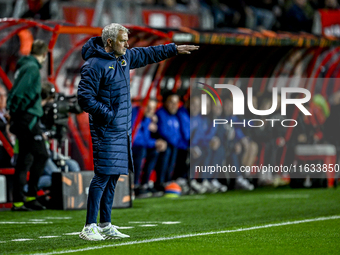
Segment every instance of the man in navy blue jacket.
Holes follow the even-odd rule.
[[[119,175],[128,175],[128,168],[133,169],[131,145],[131,113],[130,88],[130,78],[129,73],[130,69],[142,67],[148,64],[155,63],[179,54],[189,54],[193,50],[197,50],[199,46],[194,46],[169,44],[143,48],[128,49],[128,29],[119,24],[113,23],[103,28],[102,37],[93,37],[82,47],[82,57],[86,61],[81,69],[81,78],[78,88],[78,101],[83,110],[89,113],[89,118],[93,147],[94,169],[95,175],[90,184],[87,208],[86,224],[79,236],[86,240],[102,240],[106,238],[122,238],[130,236],[120,233],[111,223],[111,212],[115,188]],[[97,228],[97,217],[100,205],[100,224]]]

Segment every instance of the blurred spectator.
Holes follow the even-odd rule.
[[[7,106],[10,111],[11,121],[11,125],[10,129],[16,136],[19,141],[20,151],[18,157],[18,162],[15,169],[14,181],[13,204],[13,210],[24,211],[31,209],[41,210],[46,208],[36,200],[37,186],[40,177],[43,171],[48,155],[45,145],[45,140],[39,124],[43,114],[43,110],[41,104],[41,79],[39,70],[47,58],[48,45],[42,40],[35,40],[32,46],[31,54],[22,58],[18,61],[17,70],[13,87],[9,93],[7,101]],[[30,170],[29,189],[25,194],[23,188],[26,183],[26,172]],[[33,164],[28,164],[27,158],[33,158]]]
[[[338,153],[340,150],[340,132],[338,131],[340,127],[340,91],[335,92],[330,98],[330,112],[329,116],[326,121],[324,127],[325,140],[329,143],[334,144],[337,148]]]
[[[293,116],[294,111],[298,111],[297,115],[296,120],[298,123],[297,127],[292,128],[292,131],[290,137],[286,137],[289,139],[285,141],[286,151],[286,152],[283,164],[285,165],[289,165],[294,163],[295,157],[295,147],[299,144],[311,144],[313,143],[312,139],[310,135],[310,127],[307,126],[305,122],[305,117],[306,117],[300,110],[299,111],[295,105],[288,104],[286,107],[287,107],[287,116]],[[292,93],[290,98],[296,98],[300,96],[298,93]]]
[[[176,11],[189,12],[187,11],[194,12],[198,11],[199,7],[199,5],[198,0],[164,0],[152,1],[148,0],[147,3],[147,4],[151,5],[153,1],[157,7],[157,5],[160,7],[164,8],[168,10]]]
[[[245,179],[240,171],[241,164],[240,161],[243,146],[244,150],[249,150],[249,138],[245,136],[240,125],[237,124],[232,127],[234,131],[235,135],[233,139],[234,145],[231,149],[230,156],[228,159],[231,165],[235,166],[237,170],[236,175],[231,177],[236,177],[235,182],[235,188],[237,189],[254,190],[254,185],[250,183],[247,179]],[[234,123],[241,123],[240,119],[236,116],[233,116],[233,101],[228,97],[223,101],[224,118],[228,120],[228,123],[231,123],[231,120]]]
[[[48,139],[46,139],[45,143],[49,156],[44,167],[44,170],[38,182],[38,190],[43,189],[49,189],[52,185],[52,174],[58,172],[80,172],[80,167],[77,161],[74,160],[67,157],[62,154],[55,151],[50,150],[50,144]],[[42,105],[45,113],[45,107],[47,103],[54,102],[55,98],[55,89],[53,84],[49,82],[43,82],[41,95],[42,101]],[[15,154],[12,160],[13,165],[15,166],[17,162],[19,147],[18,141],[16,141],[15,148]],[[41,122],[40,126],[45,134],[49,133]],[[28,193],[28,185],[25,185],[24,190]],[[33,160],[31,157],[28,161]],[[47,134],[45,138],[48,138]]]
[[[27,0],[28,7],[28,11],[23,14],[21,18],[31,18],[35,19],[42,20],[56,19],[58,16],[58,12],[59,8],[58,5],[58,1],[54,0]]]
[[[251,29],[260,29],[262,28],[268,30],[272,30],[273,27],[276,21],[277,17],[281,16],[282,12],[277,0],[248,0],[247,3],[250,7],[247,12],[254,20],[249,24]]]
[[[214,18],[214,28],[227,27],[245,27],[246,19],[246,15],[245,8],[246,6],[243,0],[235,0],[231,1],[227,0],[216,0],[218,1],[210,0],[202,0],[204,6],[209,6],[211,10],[212,14]]]
[[[178,110],[179,104],[179,96],[173,92],[169,92],[163,96],[163,106],[156,113],[158,120],[158,129],[157,133],[161,139],[165,140],[168,145],[165,151],[160,153],[156,167],[157,176],[157,180],[155,188],[161,190],[163,189],[163,183],[171,181],[174,167],[176,161],[177,153],[177,147],[180,140],[180,126],[178,118],[176,115]]]
[[[218,125],[214,127],[211,124],[210,130],[213,131],[213,135],[209,142],[209,149],[206,155],[207,158],[206,165],[225,165],[225,161],[227,153],[226,150],[230,142],[229,135],[229,129],[225,127],[227,125]],[[218,174],[207,177],[210,178],[203,180],[202,185],[208,189],[206,190],[213,193],[218,192],[226,192],[228,188],[220,183],[217,178],[222,178],[221,174]],[[223,110],[222,106],[218,100],[216,103],[211,105],[211,112],[209,120],[210,123],[213,123],[213,119],[223,119],[223,113],[222,115]],[[228,176],[224,176],[224,180],[225,178]]]
[[[205,116],[198,114],[200,109],[199,107],[195,106],[196,109],[194,110],[195,114],[194,124],[191,133],[195,134],[192,138],[193,140],[197,140],[192,142],[193,150],[195,153],[199,152],[199,154],[195,155],[195,159],[194,164],[192,161],[193,166],[200,165],[207,167],[211,164],[215,164],[219,162],[211,162],[213,157],[217,155],[221,156],[215,151],[221,144],[220,139],[216,135],[217,128],[213,128],[213,123],[211,118],[212,112],[212,105],[209,97],[206,102],[206,111],[207,115]],[[196,179],[191,180],[191,185],[195,192],[202,193],[216,193],[218,190],[218,188],[212,185],[211,180],[214,175],[208,171],[200,173],[196,182]],[[194,101],[200,102],[198,95],[194,97]],[[218,156],[216,160],[220,159]],[[199,123],[198,125],[195,123]]]
[[[157,117],[155,114],[157,105],[157,101],[154,99],[150,99],[144,113],[144,116],[139,125],[138,130],[136,133],[132,149],[133,153],[134,169],[135,178],[134,179],[135,196],[138,198],[144,198],[152,196],[150,195],[156,196],[160,194],[153,187],[149,187],[148,183],[152,170],[154,169],[157,162],[159,152],[165,151],[167,147],[167,143],[162,139],[156,139],[152,136],[156,133],[158,128],[157,123]],[[135,107],[132,111],[132,122],[134,126],[140,107]],[[145,163],[143,165],[143,159],[145,159]]]
[[[49,152],[50,156],[46,162],[43,173],[39,179],[38,184],[38,190],[45,189],[43,190],[50,189],[52,185],[52,174],[55,173],[62,172],[60,171],[67,172],[80,172],[80,167],[77,161],[74,160],[64,156],[64,155],[49,150]],[[25,185],[24,189],[26,193],[28,190],[28,185]]]
[[[185,101],[182,107],[179,108],[177,113],[176,115],[179,121],[180,127],[180,139],[178,145],[178,150],[176,162],[174,172],[173,179],[176,179],[175,180],[179,178],[187,179],[188,178],[189,170],[188,155],[189,156],[188,152],[190,140],[190,112],[189,114],[190,106],[190,99],[186,101]]]
[[[254,128],[254,139],[257,143],[260,149],[259,158],[259,165],[269,165],[273,166],[280,165],[280,153],[282,149],[285,144],[285,139],[284,139],[287,128],[283,127],[280,123],[284,118],[281,114],[281,98],[278,94],[277,103],[274,113],[268,116],[261,116],[261,120],[263,121],[264,125],[258,128]],[[275,176],[270,172],[262,172],[259,178],[259,185],[267,185],[272,184],[275,180],[278,184],[280,179],[279,176]],[[271,109],[273,102],[271,93],[266,94],[262,95],[261,100],[260,110],[267,110]],[[266,119],[272,119],[277,120],[274,122],[266,121]]]
[[[306,133],[308,142],[313,144],[322,142],[324,139],[324,125],[326,121],[326,120],[330,113],[329,106],[327,102],[324,97],[320,94],[317,94],[312,97],[312,100],[307,107],[306,107],[311,114],[310,116],[304,116],[304,123],[306,127],[307,132]]]
[[[142,0],[141,3],[142,6],[145,7],[154,7],[157,3],[157,1],[155,0]]]
[[[0,84],[0,131],[8,142],[11,143],[11,136],[9,132],[9,126],[8,122],[9,116],[6,110],[7,89],[6,88],[3,84]],[[0,140],[0,167],[4,167],[4,168],[8,167],[12,167],[10,163],[11,159],[5,148],[2,146],[2,142]]]
[[[291,5],[287,4],[288,8],[284,18],[284,22],[283,26],[284,30],[290,31],[293,32],[299,32],[301,31],[311,33],[313,21],[314,14],[314,10],[307,0],[293,0],[292,4]]]
[[[340,127],[340,91],[338,91],[332,95],[330,99],[330,103],[331,105],[330,110],[330,114],[328,118],[325,123],[325,138],[326,142],[332,144],[336,147],[337,157],[337,163],[339,163],[340,161],[340,131],[339,133]],[[336,175],[335,179],[338,180],[335,182],[338,182],[339,176],[339,171]]]
[[[339,9],[339,4],[337,0],[325,0],[324,3],[324,8],[327,9]]]
[[[325,1],[328,1],[326,0],[308,0],[308,1],[310,5],[314,10],[321,9],[325,7]],[[334,0],[336,1],[338,0]]]
[[[0,82],[0,115],[1,131],[5,132],[4,133],[5,136],[6,134],[6,125],[8,124],[8,120],[9,116],[6,109],[7,91],[6,87],[2,84]]]
[[[199,0],[177,0],[177,10],[182,11],[190,11],[190,13],[198,11],[200,7],[199,4]]]
[[[203,144],[205,136],[205,130],[202,128],[204,125],[202,116],[200,115],[201,103],[200,94],[196,95],[192,95],[190,99],[190,151],[189,149],[190,155],[190,173],[195,173],[195,168],[194,170],[195,165],[203,165],[205,157],[204,150],[204,146]],[[198,178],[203,176],[189,176],[193,178],[190,181],[190,185],[193,191],[193,192],[201,194],[207,192],[207,188],[197,181],[197,177]],[[209,105],[207,105],[207,113],[209,110]]]
[[[223,160],[226,156],[226,152],[222,142],[228,143],[229,141],[222,140],[225,130],[221,124],[213,128],[213,118],[222,118],[222,107],[219,101],[213,104],[210,99],[207,99],[207,116],[201,116],[202,120],[202,124],[201,128],[203,129],[204,135],[200,144],[202,152],[202,160],[201,164],[204,166],[209,166],[218,164],[221,165],[223,164]],[[215,193],[220,191],[223,192],[227,191],[227,187],[218,182],[216,178],[221,176],[207,172],[208,173],[202,173],[201,178],[203,178],[202,183],[202,187],[205,188],[207,193]]]

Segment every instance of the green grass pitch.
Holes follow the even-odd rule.
[[[112,213],[112,223],[124,228],[119,231],[128,234],[132,237],[121,240],[109,240],[98,242],[89,242],[80,239],[76,233],[82,229],[86,215],[86,211],[64,211],[50,210],[38,212],[20,212],[0,211],[0,254],[125,254],[281,254],[340,254],[340,189],[315,189],[295,190],[287,188],[277,189],[269,189],[263,188],[252,192],[240,191],[231,191],[224,194],[185,196],[176,199],[172,198],[155,198],[135,201],[132,209],[115,209]]]

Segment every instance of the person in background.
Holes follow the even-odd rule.
[[[227,1],[229,0],[221,0],[217,1],[211,0],[203,0],[203,5],[210,7],[212,14],[214,18],[214,28],[227,27],[245,27],[246,21],[246,9],[247,8],[245,1],[241,0]]]
[[[4,85],[0,83],[0,131],[3,135],[6,140],[11,144],[13,139],[11,139],[12,137],[9,131],[9,126],[8,119],[9,121],[9,116],[6,109],[7,90]],[[0,167],[6,168],[8,167],[12,167],[11,162],[11,158],[0,140]]]
[[[229,141],[228,140],[228,129],[226,129],[225,125],[216,125],[214,128],[211,124],[210,129],[210,134],[212,130],[213,134],[210,137],[208,147],[209,149],[206,155],[207,160],[206,161],[206,165],[208,166],[221,165],[219,166],[225,165],[226,153],[226,149],[228,146]],[[209,175],[207,179],[203,180],[202,185],[207,188],[207,192],[215,193],[218,192],[226,192],[228,188],[226,185],[221,184],[218,180],[218,178],[221,178],[223,183],[225,178],[224,173],[215,173]],[[211,104],[211,111],[209,121],[211,123],[213,123],[213,119],[222,119],[223,108],[219,101],[216,101],[216,104]]]
[[[335,92],[330,98],[330,113],[324,125],[325,140],[329,143],[333,144],[336,146],[338,154],[340,153],[340,134],[338,131],[340,127],[340,91]]]
[[[23,18],[27,18],[25,19],[31,18],[39,20],[44,20],[57,19],[59,15],[58,11],[61,8],[57,5],[59,1],[55,0],[27,0],[28,8],[28,10],[20,17]]]
[[[201,140],[200,146],[202,151],[201,163],[205,166],[209,166],[218,164],[219,156],[224,157],[219,153],[222,151],[216,150],[221,146],[221,142],[217,134],[217,132],[220,126],[213,126],[213,119],[216,114],[212,109],[219,109],[213,107],[214,103],[211,102],[210,98],[206,99],[207,109],[207,115],[203,116],[200,116],[202,120],[202,126],[199,128],[202,128],[204,134]],[[218,188],[213,185],[212,181],[216,173],[205,172],[201,174],[199,181],[201,181],[202,187],[206,188],[206,193],[214,193],[218,192]]]
[[[332,10],[336,10],[340,8],[339,4],[337,0],[325,0],[324,3],[324,8],[327,9]]]
[[[30,55],[22,57],[18,62],[13,88],[9,92],[7,100],[7,107],[10,112],[10,131],[16,135],[20,148],[14,176],[14,186],[13,199],[14,201],[12,209],[14,211],[42,210],[46,208],[39,203],[36,198],[38,187],[37,187],[39,179],[43,172],[45,164],[48,158],[43,132],[40,127],[40,119],[43,115],[43,111],[41,103],[41,79],[39,70],[46,59],[48,48],[46,43],[41,40],[35,40],[32,46]],[[26,183],[26,177],[27,171],[30,171],[30,176],[28,184],[28,191],[26,194],[23,189]]]
[[[178,110],[176,114],[177,117],[179,121],[180,127],[180,138],[177,148],[178,146],[178,151],[176,160],[176,164],[175,166],[173,179],[182,178],[187,178],[188,176],[188,166],[187,161],[188,151],[190,139],[190,115],[189,111],[190,103],[190,99],[189,99],[185,101],[183,99],[183,104]]]
[[[240,163],[240,158],[242,157],[241,152],[242,154],[242,148],[247,151],[249,148],[249,139],[244,134],[241,128],[239,126],[241,125],[234,125],[232,128],[234,133],[233,146],[230,153],[229,159],[231,162],[231,164],[237,168],[235,183],[235,189],[254,190],[254,185],[250,183],[247,179],[243,177],[242,173],[240,171],[241,164]],[[237,116],[233,116],[233,102],[231,98],[227,97],[223,102],[224,118],[228,120],[229,124],[232,119],[232,123],[241,122]]]
[[[292,5],[287,5],[289,6],[285,14],[283,24],[283,28],[288,31],[295,32],[299,32],[301,31],[311,33],[313,23],[314,11],[314,10],[307,0],[293,0]]]
[[[159,137],[167,142],[167,148],[164,152],[160,153],[156,167],[157,179],[155,184],[155,188],[161,192],[164,188],[164,184],[172,180],[172,176],[177,156],[178,144],[180,140],[180,126],[178,118],[176,115],[179,107],[179,96],[170,91],[163,96],[163,106],[156,113],[158,120],[158,129],[157,133]]]
[[[277,0],[248,0],[246,1],[249,6],[250,12],[251,13],[254,20],[253,23],[250,28],[253,29],[261,29],[272,30],[273,27],[276,21],[276,15],[280,15],[281,11]]]
[[[182,190],[182,194],[187,194],[189,191],[188,181],[189,177],[189,154],[190,132],[190,112],[189,114],[190,106],[190,99],[186,100],[182,99],[183,104],[178,110],[176,114],[179,121],[180,127],[180,139],[178,145],[178,149],[175,167],[172,179],[176,180],[177,183],[181,186]]]
[[[57,173],[63,171],[64,173],[67,166],[68,172],[80,172],[80,167],[77,161],[74,160],[66,157],[65,156],[63,160],[58,160],[60,161],[64,161],[63,166],[58,167],[58,166],[53,160],[52,156],[51,155],[46,162],[43,173],[39,179],[38,184],[38,190],[42,190],[40,189],[46,190],[50,189],[52,185],[52,175],[53,173]],[[28,185],[25,185],[24,189],[27,193],[28,189]],[[50,154],[52,155],[53,151],[50,151]]]
[[[190,150],[189,148],[190,156],[190,187],[192,192],[200,194],[206,193],[208,191],[206,187],[202,185],[202,182],[200,182],[202,179],[202,173],[195,173],[195,166],[199,165],[203,165],[205,163],[206,155],[203,151],[207,150],[207,146],[205,136],[206,129],[202,128],[206,125],[205,124],[201,114],[200,115],[201,107],[201,98],[200,94],[192,94],[190,100]],[[210,104],[207,104],[207,112],[211,111],[210,110]],[[207,102],[211,102],[208,99]]]
[[[167,147],[167,142],[162,139],[155,139],[154,135],[157,131],[158,128],[157,123],[157,117],[155,114],[157,105],[157,101],[154,99],[150,99],[144,113],[144,117],[139,124],[138,130],[136,133],[132,148],[135,174],[134,182],[135,196],[138,198],[146,198],[152,196],[152,195],[157,196],[156,191],[149,187],[148,182],[150,178],[151,172],[154,168],[157,162],[158,157],[159,153],[165,151]],[[132,122],[134,126],[140,107],[135,107],[132,111]],[[145,159],[144,167],[143,164],[143,159]]]

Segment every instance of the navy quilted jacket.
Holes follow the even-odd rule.
[[[175,44],[162,45],[143,48],[138,48],[128,49],[125,55],[118,58],[112,53],[105,52],[101,37],[93,37],[82,47],[82,57],[86,61],[81,69],[81,79],[78,88],[78,101],[83,110],[89,113],[89,120],[93,146],[94,166],[95,173],[110,175],[119,174],[128,175],[128,168],[133,169],[131,145],[131,112],[130,89],[130,79],[129,70],[132,69],[142,67],[148,64],[155,63],[171,57],[177,54]]]

